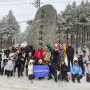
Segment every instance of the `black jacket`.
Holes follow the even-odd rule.
[[[58,63],[58,60],[59,54],[57,50],[55,50],[57,51],[53,50],[52,55],[53,59],[52,57],[52,62],[54,63]]]
[[[67,74],[68,71],[69,73],[69,69],[67,65],[66,64],[62,64],[64,65],[61,65],[61,73]]]
[[[68,49],[67,47],[66,52],[67,56],[74,57],[74,48],[70,46],[68,46]]]

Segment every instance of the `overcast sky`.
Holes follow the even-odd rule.
[[[34,19],[35,13],[36,15],[37,8],[35,8],[34,4],[30,4],[28,3],[33,3],[36,1],[34,0],[0,0],[0,19],[2,19],[2,17],[8,14],[9,10],[12,10],[14,15],[16,18],[18,22],[22,22],[24,23],[19,23],[21,27],[20,31],[22,32],[25,31],[25,30],[27,26],[28,25],[24,22],[22,21],[25,21],[29,20]],[[60,11],[63,11],[68,3],[72,4],[73,1],[76,1],[77,5],[78,4],[83,0],[45,0],[41,0],[41,4],[42,2],[41,6],[45,5],[46,4],[52,4],[59,14]],[[82,1],[86,1],[84,0]]]

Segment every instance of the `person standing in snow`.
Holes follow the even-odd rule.
[[[31,59],[33,59],[32,53],[30,52],[29,52],[27,57],[26,58],[26,77],[28,74],[28,66]]]
[[[28,78],[31,80],[34,78],[33,67],[34,62],[32,58],[29,62],[28,67]]]
[[[7,76],[7,77],[12,76],[13,76],[14,64],[14,62],[12,58],[13,57],[9,57],[9,58],[6,65],[6,69],[7,73],[6,72]]]
[[[68,67],[70,68],[70,61],[72,66],[73,66],[74,53],[74,49],[71,44],[72,43],[69,43],[67,48],[66,51],[68,63]]]
[[[44,52],[43,48],[40,46],[39,45],[38,49],[35,50],[34,57],[36,59],[35,64],[38,64],[39,59],[42,59],[43,61],[43,56]]]
[[[44,52],[44,56],[43,54],[44,58],[43,59],[45,63],[49,62],[50,61],[51,53],[48,48],[49,47],[45,47]]]

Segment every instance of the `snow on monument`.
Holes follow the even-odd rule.
[[[45,5],[41,7],[40,7],[35,16],[34,22],[33,23],[31,27],[27,36],[26,42],[27,40],[28,45],[32,44],[35,48],[36,47],[39,45],[45,46],[47,43],[55,43],[56,39],[56,30],[57,20],[56,22],[57,18],[57,13],[55,9],[54,9],[52,5]]]

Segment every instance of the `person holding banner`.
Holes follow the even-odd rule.
[[[34,73],[34,76],[40,80],[43,79],[43,78],[48,76],[49,74],[49,69],[48,65],[45,65],[41,59],[38,61],[38,65],[34,65],[33,69]]]
[[[43,61],[41,60],[43,59],[39,59],[38,64],[39,65],[44,65]],[[43,79],[45,77],[39,77],[39,80]]]

